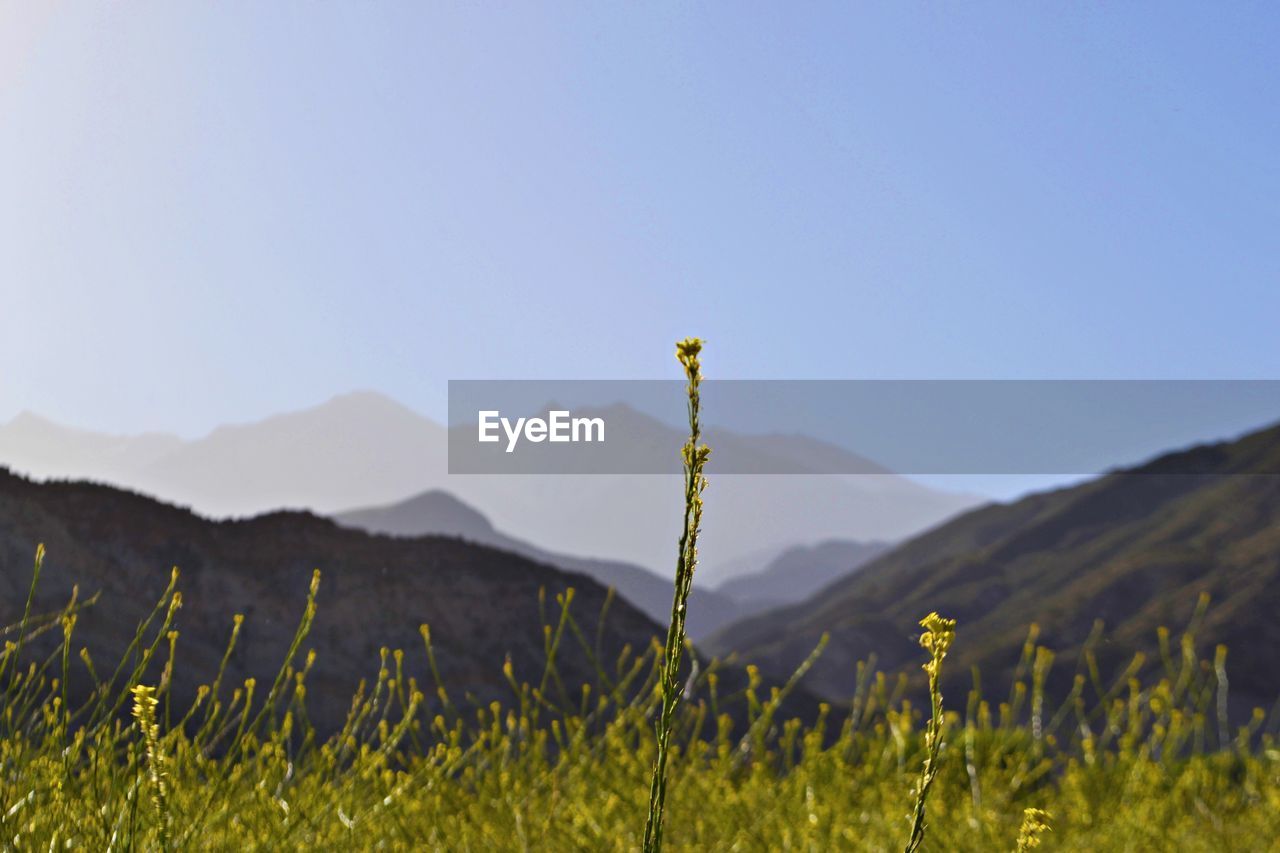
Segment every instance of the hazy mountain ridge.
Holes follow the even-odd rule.
[[[792,546],[771,559],[758,571],[733,577],[717,586],[716,591],[737,603],[745,615],[802,601],[834,581],[849,574],[890,549],[890,543],[843,540],[827,540],[816,544]]]
[[[1280,691],[1280,626],[1274,615],[1280,605],[1280,477],[1244,473],[1261,469],[1259,460],[1280,458],[1280,428],[1270,428],[1239,439],[1180,452],[1073,487],[977,509],[908,541],[802,603],[744,620],[709,638],[705,646],[718,654],[732,651],[774,673],[790,672],[826,630],[832,633],[831,646],[810,675],[812,688],[835,698],[851,693],[853,664],[875,652],[882,667],[893,670],[918,659],[916,620],[933,609],[960,620],[957,640],[948,663],[954,689],[967,689],[969,667],[980,664],[988,688],[1006,681],[1030,622],[1041,625],[1043,641],[1061,652],[1053,680],[1061,689],[1096,618],[1104,619],[1113,642],[1098,650],[1103,665],[1115,667],[1135,650],[1145,650],[1148,662],[1160,662],[1155,629],[1164,624],[1176,632],[1186,624],[1202,591],[1215,600],[1198,634],[1201,649],[1227,643],[1233,695],[1241,701],[1270,703]]]
[[[27,468],[38,470],[46,477],[90,477],[103,480],[131,476],[132,472],[147,466],[180,448],[184,443],[179,437],[161,432],[124,436],[101,434],[64,426],[30,412],[22,412],[9,422],[0,426],[0,446],[6,453],[21,456]]]
[[[222,427],[196,440],[161,438],[136,457],[107,451],[97,435],[55,426],[42,430],[16,420],[0,426],[0,463],[35,477],[77,477],[115,484],[189,506],[208,516],[243,516],[284,507],[306,508],[325,514],[401,501],[431,489],[444,489],[483,511],[498,530],[552,553],[601,554],[663,573],[673,560],[675,535],[680,523],[680,484],[677,476],[450,476],[447,472],[447,429],[378,393],[360,392],[341,396],[320,405],[247,424]],[[927,528],[978,502],[974,497],[935,491],[890,474],[855,476],[748,475],[717,478],[714,453],[709,472],[713,483],[704,521],[703,552],[718,562],[758,550],[832,538],[897,539]],[[852,454],[822,443],[796,436],[742,436],[709,427],[721,450],[752,448],[763,457],[821,458],[830,453]],[[682,439],[680,431],[625,406],[608,407],[614,426],[642,433],[654,448],[670,447],[674,459]]]
[[[434,490],[396,504],[350,511],[333,516],[339,523],[372,532],[402,536],[449,535],[519,554],[530,559],[589,576],[606,586],[610,586],[642,611],[659,622],[669,617],[672,600],[672,581],[639,566],[619,561],[579,557],[553,553],[497,531],[483,514],[446,492]],[[745,614],[732,599],[716,592],[695,588],[691,595],[688,617],[688,631],[695,641]]]
[[[445,468],[444,428],[381,394],[355,391],[310,408],[269,417],[252,423],[219,426],[201,439],[185,440],[172,436],[115,437],[69,428],[28,414],[0,427],[0,463],[30,476],[90,479],[144,492],[215,517],[241,516],[283,508],[304,508],[323,513],[416,490],[424,474]],[[123,447],[141,448],[131,456],[117,450]]]

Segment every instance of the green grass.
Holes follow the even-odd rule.
[[[126,658],[86,701],[68,704],[64,673],[88,678],[92,657],[73,654],[75,608],[11,628],[0,662],[0,684],[7,684],[0,735],[0,841],[19,849],[510,849],[639,849],[658,744],[653,722],[661,711],[664,657],[659,649],[601,668],[601,681],[583,688],[573,708],[538,689],[555,679],[554,643],[545,669],[526,680],[511,671],[512,701],[467,711],[427,700],[418,685],[398,678],[404,656],[389,652],[371,688],[355,699],[343,732],[322,741],[306,722],[306,679],[312,657],[286,662],[272,686],[211,684],[189,708],[171,707],[169,662],[177,641],[169,626],[180,601],[175,579]],[[1167,676],[1141,685],[1123,674],[1093,697],[1083,675],[1068,701],[1055,706],[1038,692],[1048,652],[1035,646],[1009,700],[993,705],[971,693],[963,711],[923,714],[900,697],[901,680],[861,668],[856,700],[808,725],[778,717],[780,688],[765,696],[755,674],[738,697],[716,695],[722,669],[703,667],[694,699],[678,706],[669,735],[664,840],[670,850],[901,850],[912,835],[914,809],[926,761],[930,780],[924,850],[1009,850],[1037,835],[1044,850],[1269,850],[1280,833],[1280,750],[1255,719],[1218,742],[1216,666],[1184,656]],[[62,629],[53,654],[22,661],[17,638]],[[1023,824],[1028,807],[1051,813],[1051,831],[1028,836]],[[314,608],[312,589],[294,650],[300,656]],[[723,707],[746,708],[737,728]],[[160,673],[153,684],[138,685],[145,673]],[[561,626],[571,603],[562,597]]]

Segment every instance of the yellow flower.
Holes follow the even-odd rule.
[[[1051,830],[1049,821],[1052,816],[1046,811],[1036,808],[1026,808],[1017,841],[1017,852],[1025,851],[1039,846],[1041,842],[1040,835]]]

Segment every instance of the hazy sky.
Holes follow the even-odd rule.
[[[673,377],[672,341],[692,332],[708,337],[707,371],[727,377],[1260,378],[1280,376],[1280,11],[1272,4],[774,4],[218,3],[38,4],[15,0],[0,8],[0,420],[25,408],[92,429],[198,432],[366,387],[384,391],[428,414],[443,417],[446,378]]]

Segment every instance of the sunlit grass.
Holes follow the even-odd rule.
[[[173,708],[169,726],[157,710],[171,700],[166,674],[177,591],[175,578],[112,678],[102,678],[88,700],[69,708],[62,673],[91,680],[91,657],[70,655],[77,604],[22,628],[27,634],[60,625],[62,640],[51,655],[25,661],[33,645],[11,635],[0,658],[6,685],[0,741],[0,840],[17,849],[154,849],[168,846],[225,849],[639,849],[656,753],[664,659],[659,649],[599,666],[600,681],[584,688],[572,708],[538,688],[555,676],[555,645],[542,672],[511,675],[512,701],[473,709],[432,702],[402,676],[402,654],[388,653],[371,688],[355,698],[342,731],[323,739],[305,722],[306,676],[315,657],[285,664],[271,688],[211,681],[188,708]],[[1220,736],[1213,662],[1186,658],[1165,676],[1141,684],[1124,672],[1094,696],[1083,674],[1064,703],[1038,696],[1032,665],[1007,702],[993,706],[973,694],[964,713],[922,714],[900,697],[899,681],[865,667],[851,676],[858,696],[845,708],[826,708],[809,724],[779,716],[781,687],[764,697],[755,673],[736,696],[715,694],[723,670],[707,665],[671,721],[664,839],[668,849],[901,850],[910,835],[923,766],[930,777],[925,850],[1011,850],[1038,840],[1042,850],[1267,849],[1280,834],[1280,751],[1256,718]],[[558,617],[565,639],[589,649],[564,596]],[[1053,814],[1050,833],[1024,823],[1027,808]],[[314,586],[293,649],[301,650],[314,609]]]

